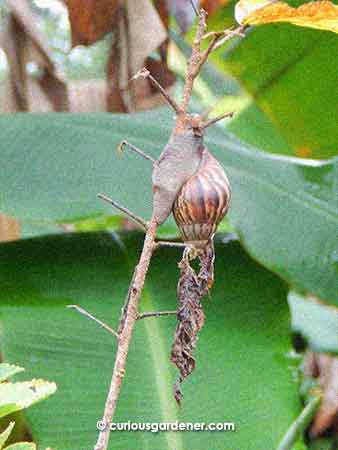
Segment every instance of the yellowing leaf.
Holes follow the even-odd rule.
[[[291,7],[287,4],[283,2],[279,2],[268,5],[251,13],[244,19],[243,23],[250,25],[258,25],[277,22],[287,22],[299,26],[314,28],[318,29],[327,30],[338,33],[338,7],[329,1],[324,0],[322,1],[317,1],[304,4],[296,8]]]
[[[13,412],[19,411],[32,405],[53,394],[57,388],[55,382],[50,382],[40,379],[35,379],[25,382],[19,382],[13,383],[9,382],[0,384],[0,417],[3,417]]]
[[[241,0],[236,3],[234,12],[236,21],[240,24],[244,23],[246,18],[254,12],[272,3],[274,1],[272,0]]]
[[[1,363],[0,366],[0,382],[7,380],[9,378],[14,375],[23,371],[24,371],[24,369],[20,367],[6,363]],[[1,228],[1,219],[3,215],[0,215],[0,230]]]

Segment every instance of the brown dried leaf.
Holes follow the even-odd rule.
[[[0,214],[0,242],[7,242],[16,240],[20,239],[20,226],[19,222],[15,219],[6,215],[2,214]]]
[[[167,39],[167,32],[156,10],[150,0],[127,0],[124,8],[120,8],[118,12],[115,39],[113,43],[107,66],[108,95],[107,100],[107,110],[112,111],[120,111],[125,112],[148,109],[164,102],[158,93],[153,91],[148,80],[145,79],[130,83],[130,79],[144,66],[152,66],[150,70],[155,78],[162,76],[166,83],[174,84],[174,77],[163,60],[167,55],[162,53],[162,61],[154,63],[148,56],[161,46]],[[165,88],[169,84],[164,84]]]
[[[29,6],[28,2],[24,0],[17,2],[13,0],[7,0],[7,5],[11,13],[7,25],[4,27],[1,38],[1,44],[6,54],[8,60],[10,71],[8,90],[5,94],[5,109],[12,111],[27,111],[33,109],[32,101],[36,104],[38,100],[42,103],[40,110],[48,110],[63,111],[68,110],[68,95],[66,83],[58,75],[51,57],[51,52],[46,43],[46,39],[40,32],[36,24],[36,18]],[[36,77],[29,77],[26,71],[26,64],[31,61],[36,62],[41,70],[41,74]],[[33,95],[38,88],[38,97]]]
[[[168,33],[169,27],[169,12],[167,0],[156,0],[155,5],[156,9],[161,20],[164,26]],[[169,42],[169,38],[167,36],[167,39],[160,45],[159,50],[160,56],[162,61],[166,61],[167,59],[167,54]]]
[[[69,83],[69,94],[70,112],[76,112],[80,113],[89,112],[97,112],[106,111],[106,103],[107,87],[104,80],[77,80]]]
[[[38,62],[51,71],[55,70],[54,64],[51,58],[51,51],[47,44],[46,38],[40,32],[36,23],[36,18],[33,13],[27,0],[20,0],[20,2],[13,0],[6,0],[6,4],[12,15],[19,24],[33,45],[33,49],[29,51],[35,51],[39,54],[40,58]]]
[[[327,30],[338,33],[338,7],[329,1],[324,0],[322,1],[317,1],[304,4],[296,8],[291,7],[287,4],[283,2],[274,3],[263,7],[253,12],[246,17],[243,22],[244,24],[253,25],[258,25],[277,22],[287,22],[299,26],[314,28],[318,29]]]
[[[213,14],[214,13],[219,9],[229,4],[230,2],[230,0],[202,0],[201,5],[202,8],[206,10],[209,15]]]
[[[17,111],[28,111],[27,90],[27,80],[25,58],[27,43],[26,35],[20,23],[15,19],[14,15],[11,15],[6,26],[2,31],[1,44],[6,54],[10,70],[8,93],[12,101],[14,110]]]
[[[204,323],[204,314],[200,300],[208,291],[212,284],[213,278],[214,252],[213,243],[209,242],[203,250],[199,250],[193,257],[197,256],[200,262],[200,269],[198,275],[190,265],[191,251],[185,251],[179,266],[181,270],[180,277],[177,290],[178,294],[178,310],[177,317],[178,321],[171,353],[171,360],[179,370],[180,374],[174,386],[174,394],[176,401],[180,404],[183,395],[181,389],[181,384],[185,378],[189,376],[195,367],[195,359],[193,355],[197,342],[197,336]]]
[[[72,46],[83,45],[90,45],[103,38],[105,35],[113,30],[115,22],[115,18],[119,5],[119,0],[65,0],[68,9],[72,35]]]

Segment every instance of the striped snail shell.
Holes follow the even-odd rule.
[[[203,247],[209,239],[213,237],[219,223],[224,217],[229,207],[231,195],[230,185],[227,177],[220,163],[204,148],[200,165],[196,173],[184,184],[176,197],[173,208],[173,214],[184,241],[196,247]]]

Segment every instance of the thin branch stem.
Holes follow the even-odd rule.
[[[135,80],[139,78],[149,78],[152,83],[160,92],[167,102],[174,110],[178,115],[182,112],[180,107],[175,101],[165,90],[161,85],[150,73],[146,68],[143,68],[132,77],[132,80]]]
[[[202,124],[201,128],[205,129],[206,128],[221,120],[222,120],[228,117],[233,117],[234,113],[233,111],[231,112],[227,112],[220,115],[214,118],[207,120]]]
[[[199,12],[199,20],[196,35],[193,43],[191,55],[188,64],[187,74],[183,94],[183,100],[181,105],[182,113],[186,115],[192,91],[194,81],[200,72],[204,63],[206,62],[211,52],[222,46],[226,42],[236,36],[243,36],[249,25],[242,25],[233,30],[227,30],[219,32],[214,32],[206,33],[206,13],[202,8]],[[201,52],[201,41],[207,38],[211,38],[211,41],[205,51]]]
[[[138,224],[143,228],[147,230],[148,225],[146,221],[140,217],[136,215],[126,208],[122,206],[104,194],[98,192],[97,197],[105,201],[113,206],[125,214],[132,220]]]
[[[156,241],[156,247],[171,247],[186,248],[187,246],[188,245],[182,242],[164,241]]]
[[[123,150],[125,146],[130,149],[139,154],[145,159],[149,160],[154,164],[156,160],[152,157],[144,152],[140,149],[134,145],[125,140],[121,141],[117,148],[118,152],[123,153]]]
[[[226,30],[224,37],[218,40],[218,41],[214,47],[213,50],[217,50],[219,48],[226,42],[232,39],[237,36],[244,37],[245,37],[245,31],[247,31],[249,27],[248,25],[240,25],[240,26],[232,30]]]
[[[190,2],[194,11],[197,17],[198,15],[199,17],[199,13],[195,3],[194,4],[194,0],[190,0]]]
[[[136,267],[128,293],[125,311],[122,318],[123,323],[121,329],[120,334],[111,383],[106,401],[105,408],[102,420],[107,426],[104,430],[100,431],[94,450],[107,450],[108,446],[110,431],[109,425],[111,422],[116,409],[123,378],[125,374],[127,357],[130,343],[132,338],[134,327],[139,315],[138,312],[138,307],[147,272],[149,267],[152,255],[155,248],[155,238],[157,227],[156,221],[152,219],[148,228],[139,262]]]
[[[192,48],[192,52],[188,62],[187,73],[186,79],[183,92],[183,98],[181,106],[182,113],[186,115],[192,91],[194,79],[195,79],[198,73],[196,69],[197,66],[200,67],[201,51],[201,41],[206,30],[206,12],[202,8],[199,12],[199,19],[195,38],[193,42]]]
[[[119,339],[119,334],[113,329],[99,319],[94,316],[87,311],[83,308],[77,305],[67,305],[67,308],[74,309],[81,314],[86,317],[100,325],[103,328],[118,339]]]
[[[174,315],[177,316],[177,311],[160,311],[156,312],[156,311],[154,312],[150,312],[140,313],[137,318],[138,319],[140,319],[152,317],[158,317]]]
[[[305,430],[311,422],[315,415],[320,405],[321,401],[321,396],[317,396],[312,398],[299,415],[291,425],[277,447],[277,450],[291,450],[296,442],[300,436]]]

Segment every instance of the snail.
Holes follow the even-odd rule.
[[[204,122],[202,116],[197,114],[187,115],[182,131],[175,128],[168,143],[165,147],[160,157],[154,164],[153,177],[153,216],[159,225],[163,223],[169,215],[171,211],[184,241],[192,246],[201,248],[213,237],[218,225],[225,215],[229,207],[231,195],[230,183],[220,163],[212,156],[203,143],[203,131],[212,121]]]
[[[202,159],[198,171],[184,184],[176,197],[173,208],[173,215],[182,237],[185,242],[195,247],[203,247],[212,238],[216,231],[218,225],[227,212],[230,204],[231,192],[229,181],[221,165],[210,153],[205,147],[202,153]]]
[[[229,207],[231,195],[230,183],[221,165],[209,152],[203,143],[203,130],[213,122],[213,120],[204,122],[202,116],[196,114],[186,115],[184,126],[182,130],[176,128],[173,132],[159,159],[154,163],[153,176],[153,216],[158,224],[162,224],[172,212],[184,241],[195,247],[203,247],[209,239],[213,237],[218,225],[225,215]]]

